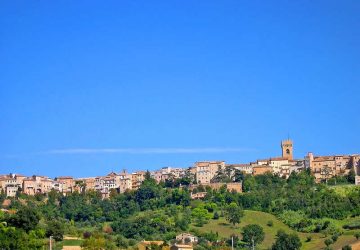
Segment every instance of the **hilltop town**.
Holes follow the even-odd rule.
[[[346,155],[339,155],[319,156],[309,153],[302,159],[294,159],[293,141],[289,139],[281,141],[281,156],[264,159],[259,159],[253,162],[244,164],[234,163],[227,163],[224,161],[199,161],[194,163],[192,167],[184,168],[163,167],[159,170],[150,172],[151,177],[158,183],[165,182],[172,182],[187,177],[190,181],[189,185],[194,188],[198,185],[209,186],[213,188],[218,188],[223,184],[224,180],[216,177],[221,173],[227,174],[228,178],[225,182],[230,190],[238,192],[242,191],[241,181],[236,179],[235,174],[240,173],[254,176],[266,173],[271,173],[279,176],[283,178],[288,178],[293,172],[298,173],[305,169],[309,169],[315,178],[316,182],[326,182],[330,179],[339,176],[346,176],[350,174],[354,174],[354,184],[360,185],[360,154]],[[57,191],[65,195],[76,191],[80,192],[92,190],[100,192],[103,198],[108,198],[111,192],[123,193],[127,190],[134,190],[138,189],[145,178],[147,171],[139,171],[132,173],[123,172],[111,172],[105,176],[78,178],[74,178],[70,176],[59,176],[53,179],[45,176],[40,176],[36,175],[29,177],[19,174],[8,174],[0,175],[0,191],[5,193],[7,197],[14,197],[18,192],[30,195],[34,195],[38,193],[45,194],[53,190]],[[196,193],[192,198],[201,198],[206,194]]]

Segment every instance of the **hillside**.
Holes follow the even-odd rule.
[[[223,217],[218,220],[210,220],[210,222],[202,227],[197,227],[192,224],[192,230],[197,230],[201,232],[211,232],[218,233],[220,237],[230,237],[233,233],[240,236],[241,232],[241,228],[249,224],[257,224],[264,228],[265,235],[265,239],[263,243],[259,246],[259,249],[264,250],[268,249],[272,245],[275,240],[276,234],[279,229],[282,229],[289,233],[290,232],[296,232],[290,228],[274,216],[268,213],[257,211],[245,210],[245,215],[242,219],[241,223],[235,227],[227,222]],[[325,247],[324,240],[326,239],[324,235],[319,233],[297,233],[299,236],[303,244],[302,249],[306,250],[321,249]],[[334,249],[341,249],[342,246],[349,244],[353,244],[356,240],[353,234],[346,234],[341,235],[335,244],[332,245]],[[267,225],[269,221],[273,221],[273,226],[269,226]],[[306,242],[308,235],[312,238],[310,242]]]

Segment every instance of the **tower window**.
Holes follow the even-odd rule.
[[[286,149],[286,153],[289,154],[290,154],[290,150],[288,149]]]

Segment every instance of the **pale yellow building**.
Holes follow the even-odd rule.
[[[135,172],[131,174],[132,185],[132,189],[138,189],[143,181],[144,181],[146,172],[144,171],[137,171],[139,172]]]
[[[337,175],[347,175],[352,168],[357,174],[360,162],[360,155],[342,155],[320,156],[314,156],[313,153],[309,153],[306,157],[306,161],[310,168],[317,181],[325,180]]]
[[[194,166],[196,170],[195,174],[196,176],[196,180],[198,184],[206,184],[210,183],[212,179],[216,174],[219,169],[225,169],[225,161],[202,161],[200,162],[196,162]]]
[[[50,178],[42,176],[38,176],[34,175],[34,176],[27,178],[24,179],[22,185],[23,193],[24,193],[28,195],[34,195],[37,193],[42,193],[44,194],[50,192],[53,187],[53,182]]]
[[[61,192],[64,194],[68,193],[72,193],[74,190],[75,185],[75,181],[73,177],[69,176],[60,176],[55,178],[55,181],[59,183],[59,188],[61,185],[61,190],[58,191]]]

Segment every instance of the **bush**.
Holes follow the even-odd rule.
[[[331,238],[333,242],[336,242],[338,238],[338,236],[339,235],[335,234],[334,235],[333,234]]]
[[[272,227],[273,226],[273,222],[274,221],[270,220],[267,222],[267,226]]]
[[[300,238],[295,234],[286,234],[285,231],[281,230],[280,229],[277,233],[277,238],[275,242],[270,249],[275,250],[285,249],[290,250],[298,250],[301,248],[302,244]]]
[[[83,234],[83,238],[85,239],[89,239],[92,235],[92,233],[87,231],[86,230]]]
[[[216,211],[213,216],[214,221],[215,220],[218,220],[219,219],[219,215],[217,211]]]
[[[311,236],[307,236],[306,238],[306,242],[310,242],[312,239],[312,237]]]
[[[46,230],[46,236],[48,237],[53,236],[53,238],[57,241],[61,241],[63,240],[64,230],[64,226],[61,222],[54,220],[49,222],[48,223]]]
[[[103,232],[109,234],[113,233],[113,228],[112,230],[111,226],[108,225],[104,225],[103,230]]]
[[[353,235],[355,236],[357,240],[360,238],[360,233],[358,232]]]
[[[347,246],[342,247],[342,250],[352,250],[352,247],[349,245],[345,245]]]
[[[135,246],[137,242],[133,239],[129,239],[128,244],[130,246]]]
[[[129,245],[127,241],[122,235],[118,235],[116,239],[116,246],[123,248],[128,248]]]
[[[328,246],[332,244],[334,242],[330,239],[326,239],[324,242],[326,246]]]

